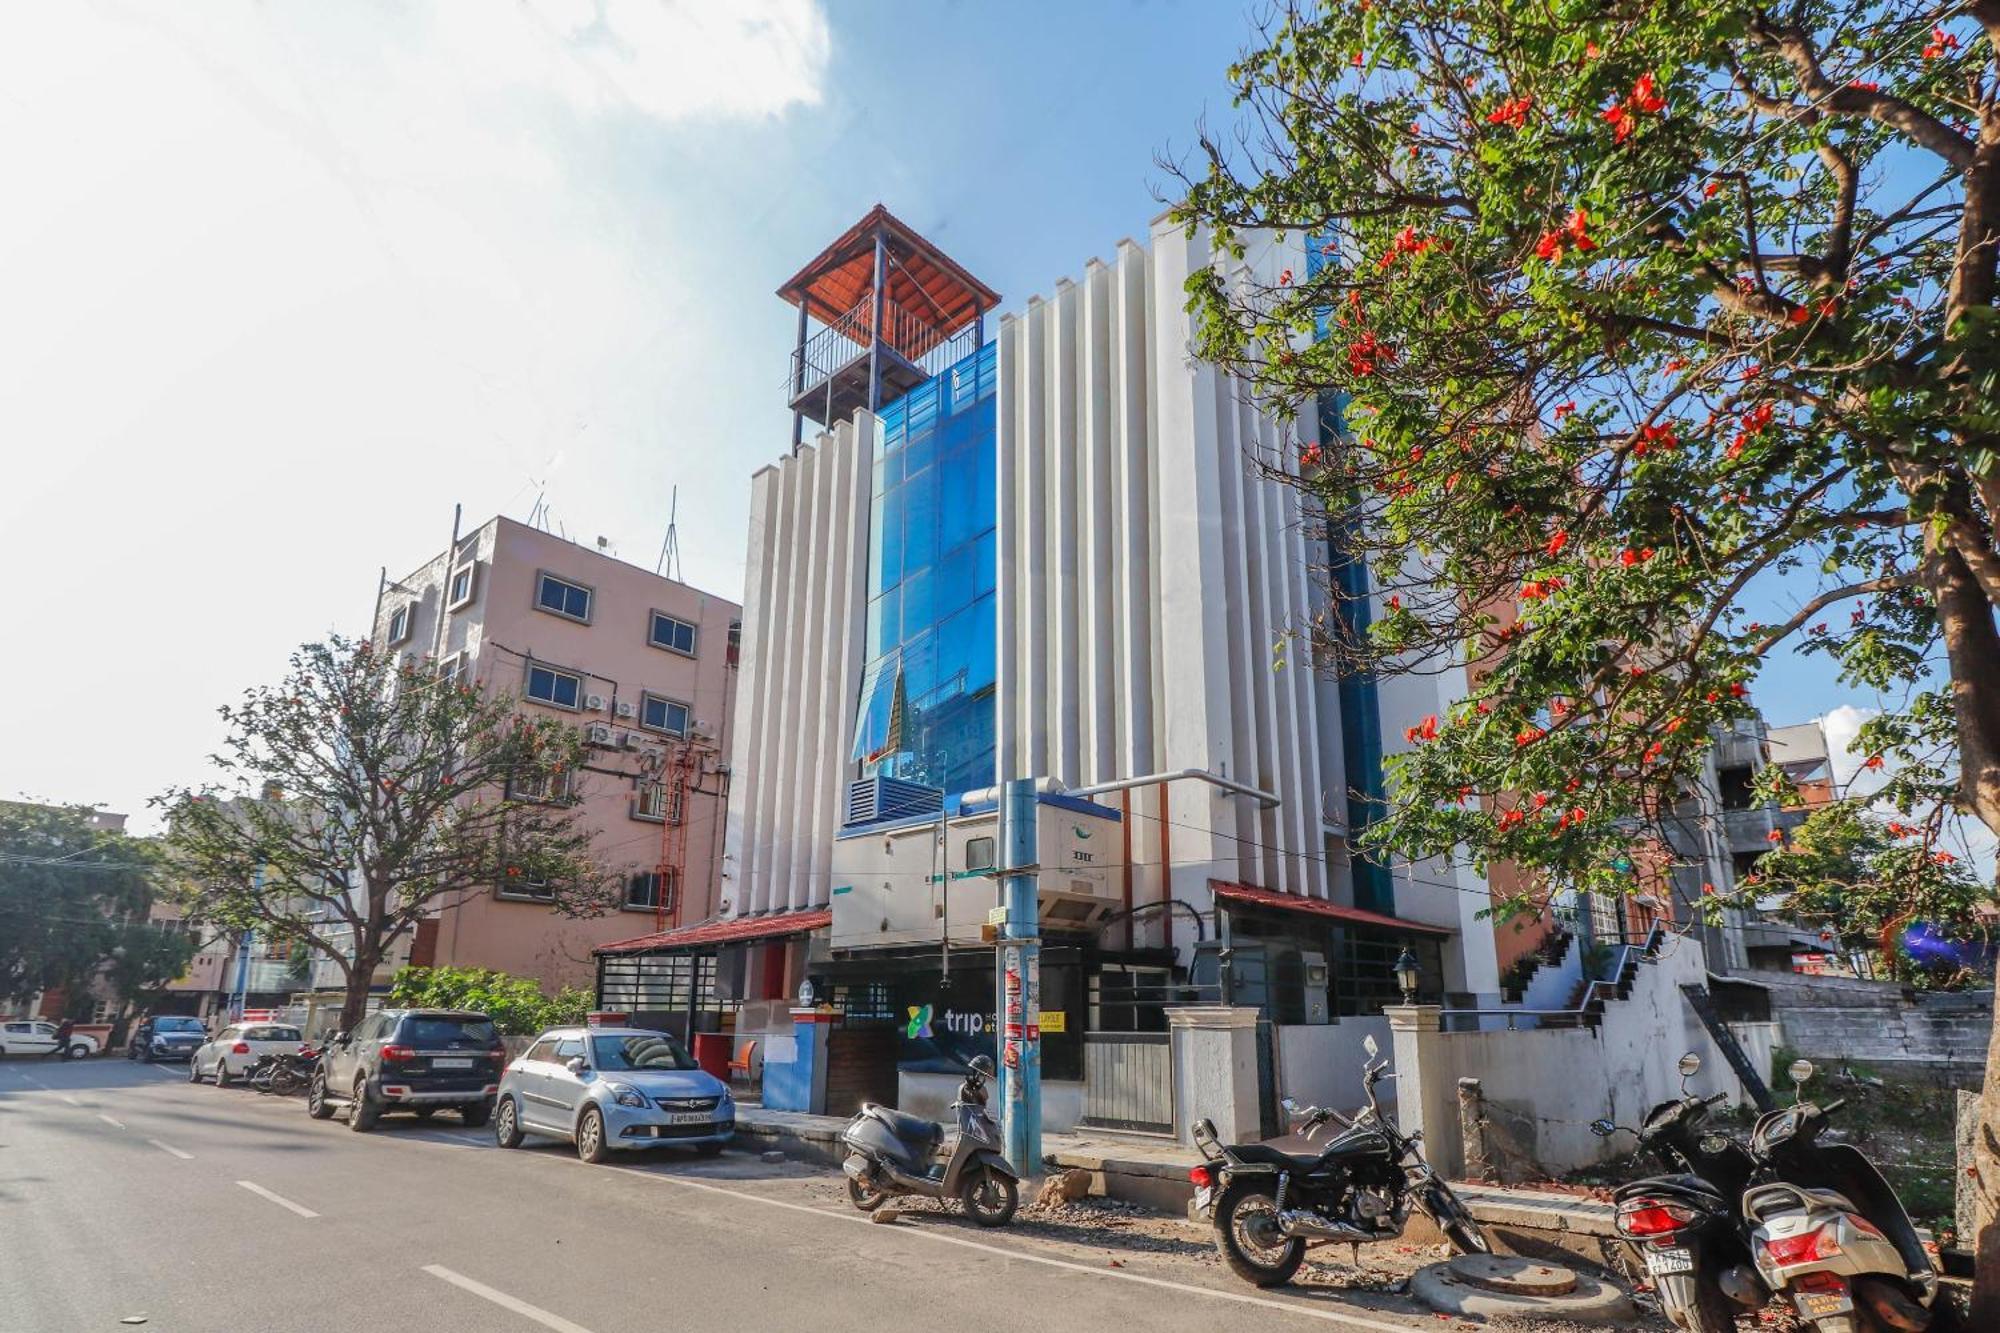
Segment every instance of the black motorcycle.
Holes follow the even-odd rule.
[[[311,1047],[303,1047],[297,1052],[270,1053],[259,1058],[246,1072],[246,1082],[260,1092],[281,1095],[297,1095],[306,1089],[318,1064],[318,1051]]]
[[[1736,1313],[1761,1307],[1770,1297],[1751,1260],[1740,1201],[1756,1164],[1741,1142],[1702,1129],[1713,1107],[1728,1100],[1725,1092],[1703,1098],[1687,1093],[1687,1082],[1701,1069],[1700,1057],[1690,1052],[1679,1061],[1683,1096],[1654,1106],[1634,1133],[1640,1150],[1668,1172],[1629,1183],[1614,1191],[1615,1226],[1642,1259],[1670,1322],[1690,1333],[1734,1333]],[[1590,1128],[1606,1138],[1624,1128],[1602,1118]]]
[[[1396,1239],[1403,1233],[1412,1203],[1426,1214],[1459,1253],[1490,1253],[1491,1247],[1477,1219],[1421,1156],[1421,1130],[1405,1135],[1377,1103],[1376,1085],[1390,1076],[1372,1035],[1363,1042],[1368,1059],[1362,1076],[1367,1105],[1352,1121],[1327,1108],[1301,1108],[1288,1099],[1284,1108],[1308,1139],[1329,1122],[1338,1121],[1342,1129],[1315,1154],[1292,1154],[1261,1144],[1221,1145],[1211,1121],[1196,1121],[1191,1132],[1206,1161],[1190,1171],[1198,1213],[1213,1220],[1220,1255],[1235,1274],[1258,1287],[1282,1286],[1296,1273],[1308,1247],[1333,1242],[1356,1244]]]

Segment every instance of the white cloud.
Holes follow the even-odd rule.
[[[1833,773],[1837,785],[1843,790],[1856,779],[1867,756],[1853,753],[1851,748],[1862,725],[1879,714],[1881,710],[1850,705],[1840,705],[1830,710],[1821,721],[1826,736]]]
[[[0,794],[104,802],[137,814],[145,796],[196,775],[217,738],[213,707],[280,671],[289,646],[366,618],[378,565],[408,566],[444,543],[454,500],[477,522],[500,510],[522,518],[542,481],[557,517],[649,564],[658,549],[670,484],[681,485],[681,542],[690,582],[739,598],[748,474],[786,439],[777,381],[790,319],[762,284],[708,258],[721,246],[704,212],[751,231],[744,195],[769,203],[782,192],[750,172],[770,120],[826,97],[831,42],[816,0],[687,3],[442,0],[434,4],[242,0],[198,6],[48,3],[0,12],[0,160],[8,163],[8,203],[0,212],[0,442],[0,561],[14,573],[11,621],[41,647],[0,660]],[[750,436],[740,449],[716,448],[726,423]],[[703,168],[701,195],[684,186],[690,161]]]
[[[1880,709],[1843,704],[1830,710],[1822,720],[1837,792],[1864,796],[1879,790],[1896,770],[1894,758],[1885,756],[1885,766],[1878,770],[1864,770],[1862,766],[1869,755],[1852,749],[1861,725],[1880,714]],[[1942,836],[1943,844],[1969,860],[1984,879],[1993,881],[1996,871],[1996,852],[2000,852],[2000,840],[1975,818],[1953,815],[1946,819]],[[1893,816],[1894,812],[1884,803],[1875,807],[1881,814]]]

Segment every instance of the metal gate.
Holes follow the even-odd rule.
[[[1174,1123],[1174,1095],[1170,1035],[1165,1032],[1091,1032],[1084,1034],[1083,1125],[1131,1131],[1172,1134]]]

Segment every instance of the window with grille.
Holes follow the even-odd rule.
[[[684,789],[678,784],[655,780],[637,782],[631,817],[636,819],[667,823],[680,823],[682,819]]]
[[[671,869],[663,873],[659,871],[636,872],[627,881],[624,905],[631,910],[673,910],[677,876]]]

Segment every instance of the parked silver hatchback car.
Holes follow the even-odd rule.
[[[719,1152],[734,1134],[735,1108],[726,1085],[697,1065],[680,1041],[668,1033],[636,1028],[558,1028],[543,1034],[503,1071],[493,1121],[496,1140],[501,1147],[516,1148],[529,1133],[572,1141],[583,1161],[603,1162],[611,1151],[675,1145],[691,1146],[706,1155]]]

